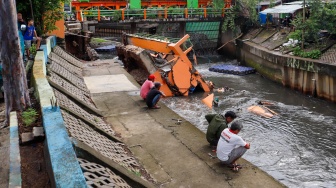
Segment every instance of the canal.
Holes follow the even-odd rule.
[[[207,95],[203,93],[195,93],[187,97],[180,97],[166,98],[162,100],[167,106],[189,121],[205,133],[208,125],[204,117],[208,113],[224,113],[229,110],[235,111],[244,124],[244,127],[240,134],[245,140],[251,143],[251,148],[244,156],[245,159],[257,166],[284,184],[289,187],[336,187],[336,116],[336,104],[310,97],[297,92],[268,80],[257,74],[241,76],[210,72],[208,68],[216,63],[207,60],[202,64],[195,68],[208,80],[212,80],[217,87],[228,86],[231,90],[224,93],[215,92],[215,96],[219,97],[219,106],[211,110],[204,105],[200,100]],[[263,118],[247,112],[248,107],[256,104],[258,100],[267,100],[275,104],[269,107],[280,115],[268,119]],[[238,63],[234,60],[232,61],[228,60],[224,63]]]

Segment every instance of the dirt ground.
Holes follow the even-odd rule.
[[[46,163],[44,159],[44,143],[42,139],[41,141],[23,145],[20,145],[21,166],[22,186],[23,188],[40,187],[48,188],[51,187],[48,174],[46,168]],[[41,114],[40,107],[35,98],[31,94],[31,100],[32,106],[39,114],[37,120],[31,126],[27,126],[23,125],[21,118],[21,113],[18,114],[19,124],[19,133],[28,132],[32,132],[33,127],[38,127],[42,126],[42,119]]]
[[[50,187],[50,183],[48,175],[46,170],[46,166],[44,158],[44,143],[42,142],[32,143],[24,146],[20,146],[21,166],[22,183],[22,187],[26,188],[37,187]],[[0,129],[0,187],[3,188],[8,187],[9,179],[9,149],[10,144],[9,127]],[[23,126],[20,120],[20,114],[18,114],[19,122],[19,133],[31,131],[34,126],[42,126],[40,114],[38,119],[33,126],[28,127]],[[0,120],[1,126],[5,119],[4,111],[5,109],[5,105],[3,99],[0,102]],[[39,110],[38,107],[39,105],[32,98],[33,107]]]
[[[8,187],[9,175],[9,128],[7,127],[5,128],[0,129],[0,174],[0,187]],[[0,127],[2,127],[1,125],[4,123],[5,117],[4,111],[5,107],[4,101],[2,99],[0,102]]]

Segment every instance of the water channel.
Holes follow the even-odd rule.
[[[213,81],[217,87],[228,86],[234,90],[223,93],[215,92],[215,96],[218,96],[220,101],[219,106],[211,110],[204,105],[200,100],[207,94],[201,93],[195,93],[187,97],[176,97],[163,99],[163,102],[169,107],[205,133],[208,125],[204,117],[207,113],[224,113],[229,110],[235,111],[244,124],[244,127],[240,134],[244,139],[251,143],[251,148],[244,156],[245,159],[257,166],[284,184],[289,187],[336,187],[336,105],[330,102],[309,97],[268,80],[257,74],[242,76],[231,75],[220,73],[216,73],[208,71],[209,67],[216,64],[208,62],[197,66],[197,70],[208,80]],[[275,103],[270,108],[280,114],[270,119],[263,118],[247,112],[247,107],[254,105],[261,99]],[[228,60],[224,63],[235,63],[237,62]]]

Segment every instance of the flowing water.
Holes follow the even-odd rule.
[[[244,127],[240,134],[245,140],[251,143],[251,148],[243,157],[289,187],[336,187],[336,116],[336,105],[330,102],[312,98],[291,90],[264,78],[257,74],[242,76],[231,75],[211,72],[207,70],[214,63],[206,63],[196,67],[199,72],[208,80],[213,81],[217,87],[228,86],[234,90],[223,93],[215,92],[215,96],[219,96],[219,106],[211,110],[204,105],[200,100],[207,95],[203,93],[195,93],[187,97],[176,97],[163,99],[164,103],[173,110],[196,126],[205,133],[208,125],[204,117],[207,113],[225,113],[225,111],[232,110],[236,112],[243,123]],[[256,104],[258,100],[267,100],[274,103],[270,108],[278,113],[279,115],[269,119],[262,118],[247,111],[247,107]],[[237,63],[234,61],[226,61],[226,63]]]

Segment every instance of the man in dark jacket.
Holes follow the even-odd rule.
[[[227,111],[224,116],[220,114],[209,114],[205,116],[206,119],[209,124],[206,135],[206,138],[210,145],[214,147],[218,145],[217,144],[220,138],[221,132],[226,128],[228,128],[228,124],[233,121],[236,117],[236,114],[232,111]]]
[[[149,108],[154,109],[158,109],[161,107],[157,105],[158,101],[160,100],[161,96],[164,96],[165,98],[165,94],[163,92],[159,91],[161,86],[161,83],[157,82],[155,82],[154,85],[153,89],[152,87],[151,89],[147,94],[146,99],[146,103]]]

